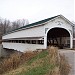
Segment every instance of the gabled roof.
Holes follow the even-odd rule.
[[[63,16],[62,15],[58,15],[56,16],[42,20],[31,24],[29,24],[25,26],[23,26],[14,30],[11,31],[3,35],[6,35],[20,30],[29,28],[37,26],[44,24],[49,21],[57,17],[61,17],[68,21],[70,23],[71,23],[72,26],[74,24],[72,23],[67,19]]]
[[[55,17],[48,18],[37,22],[30,24],[27,25],[16,29],[13,31],[18,30],[24,28],[32,27],[33,26],[37,25],[42,24],[50,20],[55,18],[56,17],[58,16],[53,16]]]

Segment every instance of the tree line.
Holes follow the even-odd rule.
[[[9,32],[22,26],[28,25],[29,23],[30,22],[26,19],[19,19],[15,21],[11,22],[11,21],[6,19],[0,18],[0,41],[1,39],[3,34],[5,34]]]

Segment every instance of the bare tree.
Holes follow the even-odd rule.
[[[12,23],[12,30],[17,29],[18,28],[29,24],[29,21],[26,19],[21,19],[17,20],[13,22]]]
[[[0,37],[4,34],[8,32],[9,30],[10,32],[10,27],[9,29],[10,25],[10,21],[5,19],[0,18]]]
[[[26,19],[20,19],[13,22],[11,22],[8,20],[0,18],[0,38],[1,40],[1,36],[4,34],[8,33],[10,31],[18,28],[29,24],[28,20]]]
[[[10,21],[5,19],[3,22],[3,34],[8,33],[6,32],[10,31],[10,27],[9,29],[10,25]]]
[[[20,27],[19,24],[15,21],[13,22],[12,23],[12,30],[16,29]]]
[[[23,26],[30,24],[28,23],[30,22],[26,19],[22,19],[18,20],[18,21],[21,26]]]

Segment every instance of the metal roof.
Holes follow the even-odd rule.
[[[13,30],[5,34],[3,35],[5,35],[19,31],[25,29],[30,28],[36,26],[42,25],[47,22],[57,17],[61,16],[65,19],[70,23],[73,25],[73,23],[71,22],[63,16],[62,15],[58,15],[56,16],[42,20],[31,24],[29,24],[25,26],[23,26],[19,28]]]
[[[48,18],[37,22],[24,26],[17,29],[20,29],[25,28],[37,25],[44,23],[58,16],[53,16],[55,17]]]
[[[46,22],[55,18],[59,16],[58,14],[57,16],[56,16],[42,20],[31,24],[25,25],[27,26],[23,26],[19,28],[18,28],[6,33],[7,34],[3,34],[5,35],[18,31],[24,29],[36,26],[39,26],[39,24],[42,24]]]

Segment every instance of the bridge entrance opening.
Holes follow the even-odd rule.
[[[66,29],[62,28],[53,28],[49,30],[47,34],[47,46],[50,46],[48,45],[52,46],[51,45],[56,46],[60,48],[66,48],[64,47],[70,48],[70,35],[68,31]]]

